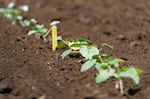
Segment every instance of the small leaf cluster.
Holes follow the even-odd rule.
[[[31,30],[29,30],[28,35],[33,35],[34,34],[36,38],[40,39],[42,37],[43,40],[46,41],[46,37],[48,32],[48,29],[44,27],[44,25],[39,24],[35,24],[34,27],[33,25]]]
[[[28,32],[27,34],[30,36],[31,35],[35,35],[36,38],[41,39],[45,41],[46,41],[46,37],[49,33],[48,30],[49,32],[48,28],[44,27],[44,25],[43,24],[39,24],[34,18],[29,19],[31,20],[27,19],[26,19],[22,21],[20,21],[21,26],[24,27],[29,27],[30,25],[31,28]]]
[[[70,48],[62,53],[62,57],[64,60],[64,56],[65,57],[73,52],[73,50],[77,50],[81,55],[84,59],[85,62],[81,67],[80,71],[83,72],[84,72],[92,68],[93,66],[97,71],[95,81],[98,83],[102,83],[106,81],[111,78],[115,78],[117,81],[118,82],[116,86],[119,86],[121,94],[125,93],[124,92],[123,83],[123,78],[128,78],[132,79],[135,84],[139,84],[140,80],[140,78],[139,76],[142,72],[143,71],[139,69],[134,67],[124,66],[120,66],[120,62],[121,63],[125,61],[123,59],[119,59],[115,57],[109,56],[106,54],[101,53],[102,48],[100,49],[95,45],[91,44],[91,41],[84,39],[78,38],[75,42],[73,41],[65,40],[61,40],[63,41],[62,45],[66,45],[65,44]],[[105,43],[102,43],[102,46],[110,48],[112,48],[114,47],[110,45]]]
[[[140,79],[139,75],[143,72],[139,69],[134,67],[122,66],[121,68],[120,63],[124,62],[124,60],[120,59],[110,56],[109,57],[105,54],[101,54],[98,49],[97,47],[93,46],[82,46],[80,50],[81,55],[86,58],[86,62],[82,65],[81,69],[81,73],[82,72],[86,71],[93,67],[95,67],[98,72],[97,76],[96,77],[96,82],[98,83],[102,83],[106,81],[110,78],[112,78],[112,77],[117,79],[118,81],[119,86],[121,94],[123,94],[124,93],[123,88],[123,84],[122,79],[127,77],[131,79],[132,79],[135,84],[139,84],[140,80]]]
[[[26,5],[19,6],[18,8],[15,8],[15,4],[16,3],[12,2],[11,3],[10,2],[6,8],[0,8],[0,13],[3,13],[5,17],[9,19],[12,23],[12,24],[16,24],[16,22],[20,22],[18,23],[23,27],[31,27],[31,30],[29,30],[28,35],[32,35],[34,34],[36,38],[40,38],[38,39],[42,38],[45,42],[46,41],[46,37],[49,33],[47,28],[45,28],[43,24],[39,24],[34,18],[29,19],[25,19],[21,14],[23,13],[21,12],[27,12],[29,9],[30,8]]]
[[[63,40],[61,36],[57,38],[57,40],[61,40],[62,41],[58,46],[58,48],[62,48],[63,46],[67,45],[69,49],[64,51],[61,56],[62,56],[62,59],[64,59],[64,58],[72,53],[79,53],[79,51],[81,47],[81,46],[86,45],[90,45],[91,43],[91,41],[83,38],[79,38],[74,41],[74,40],[70,38],[68,39]]]
[[[12,2],[8,4],[7,8],[0,8],[0,13],[3,13],[5,17],[9,19],[12,23],[12,24],[16,24],[17,21],[20,21],[20,23],[23,19],[22,14],[21,16],[22,12],[27,12],[28,10],[28,6],[26,5],[19,6],[18,9],[14,8],[15,4],[16,3]]]

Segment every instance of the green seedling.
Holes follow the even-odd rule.
[[[63,52],[61,56],[62,56],[62,60],[63,59],[67,56],[72,53],[79,53],[79,51],[82,45],[90,45],[91,43],[92,42],[86,39],[81,38],[77,38],[75,41],[72,39],[67,39],[63,40],[61,37],[57,37],[59,38],[57,39],[62,41],[58,46],[58,48],[62,48],[63,46],[67,45],[67,46],[69,49]]]
[[[36,38],[42,38],[45,42],[46,40],[46,36],[48,32],[48,29],[44,27],[44,25],[37,24],[37,21],[34,19],[29,19],[31,20],[27,19],[23,19],[23,16],[21,16],[22,12],[26,12],[30,9],[29,8],[27,5],[19,6],[18,9],[14,8],[15,7],[15,3],[12,2],[8,4],[7,8],[0,8],[0,12],[4,14],[4,16],[6,16],[11,22],[12,20],[12,24],[16,24],[17,20],[19,22],[22,27],[27,27],[31,25],[32,27],[32,28],[28,33],[28,35],[36,34],[35,35]]]
[[[46,40],[46,38],[45,38],[48,32],[48,29],[44,27],[44,25],[39,24],[35,24],[32,28],[28,33],[28,35],[33,35],[34,34],[36,38],[40,39],[41,37],[45,42]],[[34,21],[36,22],[35,19]],[[32,21],[33,23],[33,20]]]
[[[14,8],[15,4],[16,3],[12,2],[8,4],[7,8],[0,8],[0,13],[3,13],[5,17],[9,19],[12,23],[14,25],[15,25],[17,21],[21,21],[23,18],[21,15],[23,10],[25,12],[29,10],[27,9],[29,9],[27,5],[19,6],[19,8],[17,9]]]
[[[102,62],[95,63],[97,64],[95,65],[99,73],[96,78],[96,82],[99,83],[105,82],[107,80],[112,77],[116,78],[116,79],[118,83],[116,83],[117,85],[115,86],[119,86],[119,87],[121,94],[124,94],[123,79],[124,78],[128,77],[128,78],[132,79],[135,84],[139,84],[140,80],[140,79],[139,75],[143,72],[141,70],[134,67],[129,67],[125,66],[121,67],[119,65],[120,62],[118,61],[121,60],[113,57],[110,57],[106,59]],[[127,68],[125,69],[122,68]]]
[[[30,26],[32,22],[30,20],[26,19],[24,20],[22,20],[19,22],[22,27],[26,27]]]
[[[26,27],[33,26],[34,27],[37,23],[37,21],[33,18],[29,19],[20,20],[20,22],[19,22],[22,27]]]
[[[123,79],[124,78],[129,77],[127,78],[131,78],[134,82],[134,83],[139,84],[140,80],[140,79],[139,75],[143,72],[140,69],[132,67],[128,67],[126,66],[120,67],[120,63],[124,62],[124,60],[113,57],[109,57],[105,54],[101,54],[99,53],[99,49],[95,46],[88,46],[84,45],[82,46],[81,46],[80,50],[80,54],[84,57],[86,58],[86,62],[82,65],[81,70],[81,72],[83,72],[88,70],[93,67],[95,67],[98,72],[96,79],[97,84],[98,83],[102,83],[106,81],[110,78],[112,77],[117,79],[117,83],[118,82],[116,86],[119,86],[121,94],[124,94]]]

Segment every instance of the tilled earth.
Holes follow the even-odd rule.
[[[126,60],[125,65],[132,65],[137,67],[143,70],[143,73],[141,77],[141,81],[139,85],[135,85],[132,81],[128,79],[124,79],[125,95],[123,96],[120,95],[118,90],[114,89],[115,80],[111,79],[105,83],[101,84],[96,84],[94,78],[95,80],[95,71],[96,70],[92,69],[84,73],[79,72],[81,64],[79,61],[82,58],[68,57],[62,61],[60,54],[67,48],[59,49],[55,52],[51,51],[51,43],[44,43],[33,36],[27,36],[28,28],[21,28],[20,24],[13,25],[0,13],[0,99],[149,99],[150,95],[150,49],[150,0],[23,0],[14,0],[17,5],[28,4],[30,8],[29,12],[23,15],[27,18],[34,18],[47,27],[49,27],[49,23],[51,19],[57,18],[62,20],[59,26],[59,34],[65,38],[70,38],[68,37],[76,38],[80,37],[87,38],[96,44],[99,45],[104,42],[113,45],[115,48],[112,50],[107,49],[103,52],[117,57],[122,58]],[[0,8],[6,6],[10,0],[0,0]]]

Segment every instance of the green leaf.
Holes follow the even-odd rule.
[[[114,57],[110,57],[105,61],[112,66],[119,67],[119,63],[117,59]]]
[[[122,71],[126,71],[130,68],[128,66],[124,66],[122,67],[121,68]]]
[[[107,63],[100,63],[100,67],[103,69],[108,69],[110,65]]]
[[[65,43],[64,42],[60,42],[57,47],[57,48],[61,48],[65,46]]]
[[[48,29],[47,28],[44,28],[40,29],[39,33],[41,36],[45,35],[48,31]]]
[[[23,18],[21,15],[17,15],[16,18],[18,20],[22,20]]]
[[[16,15],[20,15],[21,13],[22,12],[16,9],[10,8],[6,8],[4,12],[5,13],[13,14],[15,16]]]
[[[80,71],[82,72],[86,71],[92,67],[93,67],[96,62],[96,60],[95,59],[91,59],[89,60],[83,64]]]
[[[63,40],[62,37],[63,36],[57,36],[56,40]]]
[[[137,68],[135,68],[136,71],[138,75],[141,75],[143,72],[141,69]]]
[[[42,36],[42,37],[46,35],[48,31],[48,29],[43,26],[45,25],[37,24],[32,27],[32,30],[29,31],[28,35],[35,34],[37,36]],[[31,31],[31,32],[30,33],[30,31]]]
[[[101,54],[102,57],[106,57],[108,55],[106,54]]]
[[[121,63],[125,62],[125,60],[121,59],[117,59],[118,62]]]
[[[61,56],[62,56],[62,60],[63,59],[67,56],[73,52],[71,51],[73,50],[69,49],[65,51],[64,51]]]
[[[132,79],[136,84],[139,84],[140,80],[139,76],[135,68],[128,68],[127,70],[120,73],[120,76],[123,77],[128,77]]]
[[[0,8],[0,13],[4,13],[5,10],[2,8]]]
[[[35,24],[38,23],[36,22],[38,21],[33,18],[31,18],[30,21]]]
[[[29,6],[27,5],[21,5],[23,6],[19,6],[19,10],[26,12],[29,10]]]
[[[14,2],[10,2],[7,7],[9,8],[13,8],[15,5],[15,3]]]
[[[35,27],[35,29],[39,29],[43,28],[43,25],[39,24],[36,24]]]
[[[93,55],[92,57],[93,59],[97,59],[98,60],[100,56],[101,55],[96,54],[98,55]]]
[[[103,69],[99,72],[101,73],[97,75],[96,79],[96,83],[100,83],[104,82],[110,78],[110,77],[114,76],[115,70],[112,69],[108,70],[109,69],[103,70]]]
[[[73,43],[75,44],[71,44],[69,47],[74,50],[79,50],[81,46],[81,44]]]
[[[109,68],[109,67],[108,63],[99,63],[97,62],[95,66],[96,68],[99,72],[103,69],[104,70]]]
[[[101,67],[100,63],[96,63],[95,66],[96,70],[101,71]]]
[[[98,63],[102,63],[103,62],[102,58],[98,53],[96,56],[95,54],[92,58],[92,59],[96,59],[97,64]]]
[[[5,16],[7,18],[11,21],[13,20],[14,16],[12,14],[8,13],[6,13]]]
[[[36,33],[36,31],[34,30],[30,30],[28,33],[29,36]]]
[[[22,20],[24,21],[20,21],[21,26],[24,27],[30,26],[31,22],[28,20]]]
[[[93,46],[89,46],[83,45],[82,47],[81,45],[80,51],[81,55],[87,59],[90,59],[95,55],[99,54],[99,51],[97,47]]]
[[[80,38],[79,38],[75,41],[78,43],[83,45],[84,44],[88,44],[92,42],[86,39]]]
[[[138,75],[141,75],[143,71],[142,70],[138,68],[133,67],[131,67],[135,69]],[[123,71],[126,71],[130,68],[128,66],[124,66],[120,69]]]
[[[105,47],[107,47],[113,49],[113,46],[110,45],[106,43],[102,43],[101,45]]]

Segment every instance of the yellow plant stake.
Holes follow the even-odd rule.
[[[57,36],[57,24],[61,23],[59,22],[61,21],[52,21],[50,25],[53,27],[51,27],[52,41],[52,51],[55,51],[58,45]]]
[[[57,26],[55,25],[53,26],[52,27],[52,50],[55,51],[57,47],[57,38],[56,40],[57,36]]]

